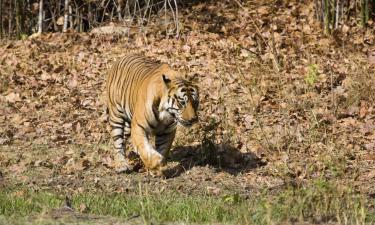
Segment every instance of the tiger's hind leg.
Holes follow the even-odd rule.
[[[111,136],[113,140],[114,146],[114,152],[115,168],[116,172],[120,173],[123,172],[131,172],[133,169],[125,155],[125,142],[129,139],[131,130],[130,127],[130,123],[126,122],[123,116],[117,112],[117,113],[110,110],[109,111],[109,121],[111,128]]]

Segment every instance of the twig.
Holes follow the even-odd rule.
[[[176,37],[179,37],[180,30],[179,29],[179,24],[178,11],[178,7],[177,2],[178,1],[174,0],[174,2],[176,9],[176,22],[175,20],[176,24]]]
[[[167,23],[167,0],[164,0],[164,10],[165,16],[164,14],[165,26]],[[165,29],[167,35],[168,30],[166,25],[165,27],[166,31]]]

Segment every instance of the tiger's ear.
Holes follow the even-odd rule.
[[[171,81],[169,77],[166,75],[164,74],[162,75],[163,81],[167,87],[169,87],[171,83]]]

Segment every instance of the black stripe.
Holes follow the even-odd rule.
[[[123,135],[115,135],[117,136],[112,136],[113,140],[116,141],[119,139],[123,139]]]
[[[156,121],[159,122],[159,113],[158,109],[161,101],[160,98],[157,98],[153,103],[152,108],[153,114]]]
[[[112,127],[118,128],[122,128],[123,127],[123,123],[115,122],[117,121],[110,120],[110,123]],[[114,126],[117,125],[119,126]]]
[[[168,125],[165,130],[167,131],[170,130],[169,134],[171,134],[171,133],[176,131],[176,125],[178,125],[174,122],[171,123],[173,124]]]
[[[122,114],[124,114],[124,110],[122,109],[119,109],[116,105],[116,110]],[[119,106],[122,108],[121,105]]]
[[[123,119],[125,122],[129,124],[130,127],[131,121],[128,117],[127,117],[123,117]]]
[[[161,146],[165,144],[170,140],[168,139],[161,139],[163,140],[156,141],[156,146]]]
[[[156,121],[159,123],[159,111],[154,107],[152,107],[153,114]]]
[[[163,138],[170,136],[173,132],[172,130],[171,132],[159,134],[155,135],[158,137]]]

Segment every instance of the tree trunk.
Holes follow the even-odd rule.
[[[13,5],[11,0],[9,3],[9,10],[8,25],[8,33],[9,37],[11,37],[13,32],[13,22],[12,24],[13,18],[13,9],[12,7]]]
[[[3,37],[3,29],[4,31],[3,26],[3,0],[0,0],[0,39],[4,38]]]
[[[368,0],[361,0],[361,24],[362,26],[366,26],[367,23],[369,18],[369,13]]]
[[[72,8],[69,4],[68,8],[69,10],[69,17],[70,29],[73,29],[74,24],[73,23]]]
[[[324,22],[324,32],[326,35],[330,34],[330,18],[331,20],[330,13],[330,4],[329,0],[323,0],[323,6],[324,18],[323,16]]]
[[[16,17],[16,35],[17,39],[20,39],[21,37],[22,28],[21,17],[21,7],[22,1],[20,0],[15,0]]]
[[[68,20],[69,4],[69,0],[65,0],[64,9],[64,19],[63,28],[63,32],[66,32],[68,27]]]
[[[336,12],[335,19],[335,29],[339,28],[338,27],[340,16],[339,11],[340,13],[340,7],[341,3],[340,5],[340,0],[336,0],[336,5],[335,12]]]
[[[91,5],[89,1],[88,3],[88,30],[92,29],[91,28],[92,14],[91,9],[92,11],[91,6]]]
[[[122,0],[118,0],[117,3],[117,9],[118,21],[122,21]]]
[[[39,10],[38,25],[38,32],[40,35],[43,31],[43,0],[40,0],[39,3]]]
[[[77,12],[78,16],[77,20],[78,22],[77,28],[78,32],[83,32],[83,21],[82,16],[83,18],[83,14],[77,7]]]
[[[32,31],[33,27],[35,24],[30,21],[32,17],[31,12],[31,2],[30,0],[26,0],[24,3],[23,23],[24,27],[23,29],[25,33],[30,34]]]

